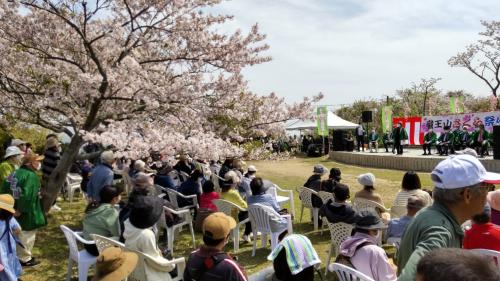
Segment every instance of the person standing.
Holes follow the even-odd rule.
[[[46,140],[45,152],[44,153],[44,158],[41,165],[41,169],[43,174],[42,179],[42,186],[43,190],[47,190],[47,184],[51,175],[53,171],[57,166],[61,158],[60,151],[60,144],[56,136],[49,135]],[[55,211],[59,211],[62,209],[56,205],[56,201],[54,201],[51,210]]]
[[[357,145],[357,149],[359,153],[360,152],[360,148],[361,146],[363,153],[364,151],[364,136],[365,132],[361,122],[359,122],[359,125],[356,130]]]
[[[399,277],[398,281],[414,281],[418,264],[421,258],[434,249],[443,248],[461,248],[464,235],[461,225],[474,215],[482,212],[487,198],[489,183],[500,183],[500,174],[488,172],[477,158],[470,155],[453,155],[440,162],[431,173],[431,178],[435,186],[433,192],[434,204],[420,211],[404,231],[397,257]]]
[[[15,212],[14,206],[15,202],[14,198],[8,194],[0,195],[0,280],[5,281],[16,281],[22,272],[22,268],[16,252],[16,240],[15,236],[21,232],[21,228],[15,218],[13,217]]]
[[[422,155],[430,155],[432,154],[431,151],[432,146],[436,144],[437,139],[437,135],[436,134],[431,127],[428,132],[425,134],[424,138],[424,142],[423,146],[424,154]],[[427,152],[428,150],[428,154]]]
[[[34,266],[40,263],[32,255],[32,251],[35,242],[37,230],[46,225],[46,219],[43,212],[40,200],[40,194],[41,182],[39,177],[35,172],[40,170],[43,157],[36,154],[31,154],[24,157],[20,168],[11,174],[0,188],[0,194],[11,194],[15,200],[15,216],[21,227],[22,231],[19,236],[19,240],[23,247],[17,247],[18,256],[23,266]]]
[[[21,163],[22,159],[22,152],[18,147],[14,146],[11,146],[6,149],[6,153],[4,157],[4,161],[0,164],[0,185],[2,185],[6,178],[13,172],[18,168]]]
[[[398,156],[403,154],[403,151],[402,142],[408,139],[408,137],[406,131],[402,126],[402,122],[398,122],[397,126],[393,130],[394,147]]]

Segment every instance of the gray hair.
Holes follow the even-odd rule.
[[[113,152],[108,150],[103,152],[102,153],[100,157],[102,162],[111,165],[114,161],[114,156]]]
[[[470,189],[473,197],[478,197],[481,193],[481,185],[475,185],[454,189],[447,189],[435,187],[433,191],[433,198],[435,202],[445,205],[455,205],[463,200],[462,194],[465,189]]]

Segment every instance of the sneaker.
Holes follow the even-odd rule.
[[[25,262],[21,262],[21,265],[24,267],[32,267],[37,265],[41,263],[34,258],[31,258],[29,261]]]
[[[247,235],[243,235],[243,240],[248,243],[251,243],[251,240],[249,236]]]
[[[62,210],[60,207],[55,204],[51,207],[50,211],[56,211],[57,212]]]

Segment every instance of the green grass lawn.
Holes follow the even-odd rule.
[[[356,176],[362,173],[371,172],[376,176],[376,189],[383,197],[386,207],[390,206],[400,186],[404,171],[386,170],[344,165],[322,158],[297,158],[283,161],[253,161],[246,164],[254,164],[258,169],[257,175],[270,180],[282,188],[294,190],[295,204],[296,211],[293,229],[295,233],[303,234],[310,238],[322,260],[326,260],[330,243],[329,232],[313,231],[313,226],[310,222],[308,210],[304,210],[303,221],[299,223],[301,205],[295,188],[302,186],[312,172],[313,166],[319,162],[329,169],[336,166],[342,170],[342,181],[350,186],[352,195],[362,187],[356,182]],[[62,212],[54,213],[49,216],[49,225],[38,232],[34,252],[34,256],[40,259],[42,263],[35,268],[25,270],[22,280],[26,281],[51,280],[64,280],[66,276],[69,253],[67,243],[58,225],[64,224],[74,230],[80,230],[84,207],[84,201],[81,199],[72,203],[64,202],[57,203],[63,208]],[[269,247],[257,250],[256,257],[251,257],[252,249],[252,244],[241,243],[239,252],[235,254],[249,275],[261,269],[270,265],[266,258],[270,251]],[[186,228],[180,235],[175,237],[174,250],[174,256],[178,257],[182,256],[187,257],[193,249],[189,233]],[[431,188],[430,174],[420,173],[423,188]],[[197,245],[201,245],[201,234],[196,234]],[[227,245],[227,251],[232,252],[232,242]],[[77,280],[76,273],[76,268],[74,268],[73,280]]]

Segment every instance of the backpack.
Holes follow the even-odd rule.
[[[343,265],[347,266],[351,268],[356,269],[354,265],[352,264],[351,259],[350,257],[340,254],[336,257],[335,263],[339,263]],[[365,246],[370,245],[375,245],[371,242],[367,241],[361,244],[356,247],[355,252]]]
[[[212,256],[208,257],[205,258],[202,264],[202,268],[196,268],[190,267],[187,269],[189,272],[192,280],[196,281],[201,280],[205,273],[211,270],[217,266],[218,264],[226,259],[230,259],[229,255],[225,253],[219,253]],[[190,280],[185,280],[188,281]]]

